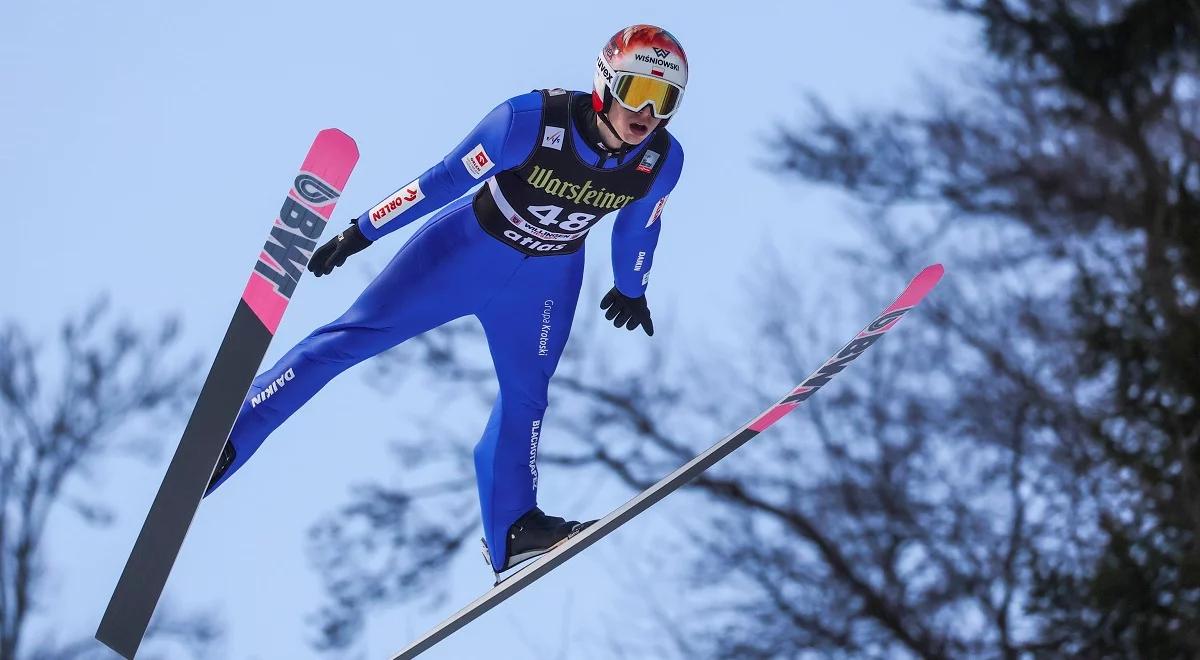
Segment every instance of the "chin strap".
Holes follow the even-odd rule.
[[[614,149],[609,148],[602,140],[597,145],[602,152],[602,156],[612,157],[617,159],[619,165],[627,154],[637,146],[624,142],[611,123],[605,112],[596,113],[601,122],[622,145]],[[600,165],[604,161],[600,160],[596,165]]]
[[[602,166],[605,159],[610,157],[616,159],[619,165],[625,156],[637,146],[624,142],[611,123],[606,114],[606,110],[612,99],[606,92],[604,100],[593,91],[591,102],[587,107],[587,111],[583,114],[584,134],[588,141],[593,143],[598,153],[597,167]],[[595,115],[609,132],[614,137],[620,142],[620,146],[614,149],[607,146],[590,115]]]
[[[617,140],[620,141],[622,146],[618,147],[617,150],[627,150],[636,146],[624,142],[607,116],[607,113],[596,113],[602,123]]]

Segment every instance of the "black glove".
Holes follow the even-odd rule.
[[[372,242],[363,235],[353,219],[351,226],[323,245],[315,251],[308,265],[308,270],[318,277],[329,274],[335,268],[343,265],[348,257],[368,247]]]
[[[615,328],[625,326],[628,330],[632,331],[640,324],[648,336],[653,336],[654,332],[653,326],[645,295],[635,298],[627,297],[614,286],[603,298],[600,305],[601,309],[607,310],[605,314],[605,318],[613,321]]]

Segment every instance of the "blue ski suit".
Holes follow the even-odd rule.
[[[403,246],[342,316],[312,332],[253,382],[229,439],[235,449],[234,460],[209,492],[225,481],[259,448],[268,435],[336,375],[355,364],[454,319],[473,314],[481,322],[499,382],[499,392],[474,454],[484,532],[497,571],[503,565],[506,533],[513,522],[536,506],[537,480],[536,458],[549,383],[567,341],[581,287],[584,263],[583,235],[612,207],[618,208],[612,234],[612,264],[616,287],[627,297],[643,296],[660,231],[662,206],[679,178],[684,156],[677,140],[661,128],[618,160],[600,153],[585,138],[575,113],[566,122],[550,120],[547,107],[559,95],[578,106],[582,93],[551,90],[523,94],[501,103],[444,159],[355,220],[361,232],[373,241],[441,207]],[[598,213],[573,213],[561,221],[556,205],[532,205],[515,212],[495,184],[523,167],[529,175],[529,192],[580,204],[587,200]],[[655,171],[644,195],[616,195],[589,180],[580,186],[563,174],[578,171],[602,181],[608,172],[624,167],[623,182],[637,176],[630,164],[638,163],[636,172]],[[499,223],[513,223],[489,230],[479,216],[485,202]],[[482,181],[487,184],[473,196],[463,194]],[[654,144],[666,149],[660,155],[649,150]]]

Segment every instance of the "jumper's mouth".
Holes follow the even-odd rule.
[[[631,122],[630,127],[631,131],[636,135],[640,137],[645,135],[649,131],[648,126],[639,122]]]

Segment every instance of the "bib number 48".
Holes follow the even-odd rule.
[[[537,218],[540,225],[551,226],[557,225],[558,229],[570,232],[576,232],[587,228],[596,216],[592,214],[578,212],[569,214],[566,220],[559,222],[558,217],[564,209],[558,206],[552,205],[538,206],[540,205],[528,206],[528,213]]]

